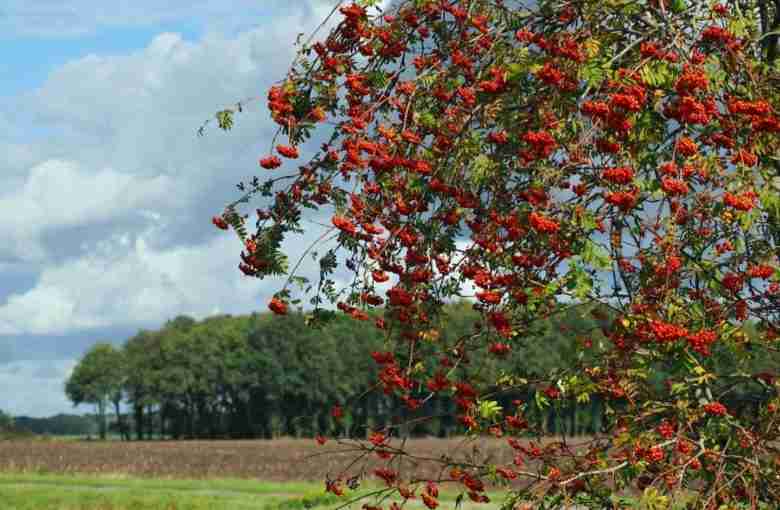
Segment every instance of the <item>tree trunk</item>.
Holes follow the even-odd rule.
[[[194,439],[195,433],[195,427],[194,416],[195,412],[194,409],[194,405],[188,397],[187,410],[187,423],[188,433],[189,439]]]
[[[117,418],[117,422],[120,433],[123,440],[128,441],[130,438],[125,425],[124,419],[121,413],[120,407],[121,399],[121,395],[116,395],[113,400],[115,411]]]
[[[146,427],[146,433],[147,439],[152,439],[153,435],[153,417],[154,419],[153,410],[153,405],[147,405]]]
[[[169,406],[168,406],[167,402],[163,401],[160,405],[159,414],[159,435],[161,439],[164,439],[166,434],[166,419],[168,414],[168,410]]]
[[[143,424],[144,418],[143,405],[138,403],[134,403],[134,417],[136,437],[137,441],[141,441],[144,439],[143,434]]]
[[[102,441],[106,439],[107,426],[106,409],[106,400],[99,400],[97,404],[98,415],[99,429],[99,436]]]

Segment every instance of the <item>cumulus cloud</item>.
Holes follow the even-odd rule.
[[[132,324],[158,323],[181,312],[198,317],[208,316],[218,307],[230,308],[236,303],[252,303],[261,283],[242,279],[235,267],[235,258],[240,245],[230,236],[218,236],[204,246],[180,246],[165,250],[155,249],[150,243],[151,233],[135,235],[124,233],[100,242],[81,258],[73,259],[66,264],[44,268],[34,288],[23,293],[11,295],[0,309],[0,334],[56,334],[66,331]]]
[[[297,31],[310,31],[325,15],[330,8],[303,8],[308,2],[301,2],[273,20],[269,25],[228,38],[217,34],[211,34],[196,42],[185,41],[178,34],[166,33],[158,35],[144,48],[126,55],[91,55],[68,63],[53,72],[42,87],[21,99],[25,109],[34,112],[35,121],[54,132],[39,149],[42,153],[59,160],[76,161],[86,172],[109,167],[139,178],[168,177],[168,195],[159,201],[155,210],[176,220],[171,229],[170,243],[205,241],[204,226],[210,217],[237,196],[233,185],[257,172],[257,157],[268,151],[276,126],[270,120],[265,107],[265,92],[272,83],[283,77],[293,55],[293,44]],[[204,137],[196,137],[196,128],[216,111],[245,98],[251,98],[230,133],[221,132],[212,124]],[[70,239],[57,239],[60,252],[76,251]],[[21,239],[20,244],[31,245],[31,239]]]
[[[14,220],[0,224],[0,235],[15,242],[0,246],[0,256],[24,261],[42,259],[45,254],[40,242],[40,236],[44,231],[75,225],[87,226],[91,223],[113,221],[125,214],[136,214],[145,207],[157,204],[171,194],[171,179],[165,175],[148,178],[120,173],[108,167],[95,173],[87,171],[74,161],[50,160],[33,167],[22,185],[15,189],[9,189],[0,195],[0,216]]]
[[[116,234],[111,238],[85,248],[85,254],[64,264],[45,268],[34,286],[25,292],[11,295],[0,308],[0,335],[39,335],[56,334],[96,328],[157,325],[178,314],[186,314],[199,319],[218,313],[248,313],[258,310],[264,311],[268,299],[284,282],[280,280],[262,280],[246,277],[237,268],[240,241],[232,234],[217,235],[204,245],[182,245],[171,248],[155,247],[157,234],[166,226],[158,225],[141,234]],[[288,240],[285,247],[293,262],[317,236],[315,231],[308,235]],[[310,261],[302,266],[300,273],[311,278],[315,276],[314,264]]]
[[[9,258],[43,260],[54,244],[60,257],[78,254],[81,234],[58,237],[57,232],[78,225],[112,222],[137,214],[136,210],[153,204],[152,211],[178,220],[171,230],[170,243],[205,241],[202,227],[210,216],[237,195],[232,185],[256,172],[256,157],[266,150],[275,128],[264,108],[264,92],[272,82],[282,77],[292,57],[293,43],[298,30],[311,31],[330,9],[326,2],[310,1],[280,10],[262,27],[229,38],[213,33],[196,42],[186,42],[179,34],[163,33],[152,39],[146,47],[125,55],[88,55],[57,68],[40,89],[22,95],[17,103],[35,126],[45,126],[48,137],[31,137],[24,143],[0,141],[0,148],[5,148],[5,175],[10,177],[0,195],[0,209],[12,220],[3,233],[10,242],[0,249],[0,261]],[[195,136],[196,128],[217,109],[253,95],[257,100],[250,103],[230,134],[211,129],[205,138]],[[110,229],[103,229],[102,235],[111,235]]]

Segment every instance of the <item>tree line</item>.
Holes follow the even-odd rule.
[[[94,404],[99,436],[105,438],[111,427],[125,439],[183,438],[271,438],[281,436],[314,436],[318,434],[364,434],[366,430],[391,425],[391,417],[401,422],[410,415],[404,404],[378,391],[365,392],[375,383],[378,367],[369,354],[387,350],[382,331],[375,328],[372,321],[357,321],[339,313],[320,330],[307,327],[302,313],[281,317],[258,313],[242,316],[220,315],[199,321],[183,315],[166,322],[160,330],[141,330],[118,347],[108,342],[97,343],[83,356],[65,383],[65,393],[74,404]],[[607,322],[587,306],[576,306],[555,317],[538,321],[536,341],[518,346],[502,360],[488,354],[487,348],[459,370],[469,371],[473,380],[498,380],[503,373],[521,374],[530,380],[563,367],[574,367],[583,362],[581,342],[595,344],[606,341],[600,327]],[[600,430],[610,411],[596,392],[586,401],[575,402],[561,399],[551,403],[549,397],[554,388],[539,388],[531,392],[497,394],[495,400],[507,409],[519,400],[533,404],[530,416],[547,434],[591,434]],[[417,412],[412,434],[445,437],[463,431],[454,417],[455,402],[450,396],[427,399]],[[450,305],[433,342],[445,342],[471,333],[477,316],[469,302]],[[349,407],[350,412],[337,421],[331,414],[335,406]],[[657,367],[656,383],[663,383],[663,367]]]

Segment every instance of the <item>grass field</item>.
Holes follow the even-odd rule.
[[[336,443],[319,446],[312,440],[281,439],[272,441],[91,442],[83,441],[0,441],[0,508],[18,510],[188,510],[215,509],[307,510],[311,509],[334,510],[346,500],[325,493],[323,481],[326,474],[334,475],[354,455],[348,452],[336,453]],[[422,456],[435,458],[443,453],[454,454],[462,442],[458,440],[421,439],[413,441],[407,448]],[[490,441],[482,445],[482,454],[495,457],[506,450],[501,443]],[[423,462],[409,468],[420,474],[434,474],[435,464]],[[444,491],[441,499],[444,507],[453,508],[456,494]],[[377,486],[367,480],[353,496],[372,490]],[[494,504],[472,507],[495,510],[502,499],[494,495]],[[414,510],[425,509],[418,498],[405,507]],[[470,448],[461,452],[466,456],[475,454]],[[473,505],[464,502],[461,508],[467,510]],[[363,503],[351,505],[356,509]]]
[[[3,473],[0,477],[0,504],[3,509],[24,510],[143,510],[260,509],[305,508],[304,501],[322,504],[332,503],[332,498],[323,497],[315,486],[290,483],[274,484],[260,483],[248,484],[241,480],[215,480],[207,481],[132,479],[113,476],[82,476]]]
[[[0,477],[0,508],[12,510],[227,510],[334,510],[357,496],[375,490],[375,485],[350,492],[346,498],[338,498],[325,492],[321,484],[301,482],[257,482],[239,479],[184,480],[173,479],[161,480],[123,477],[115,475],[95,475],[89,476],[2,473]],[[452,508],[456,494],[444,490],[439,498],[442,504]],[[479,505],[479,509],[494,510],[499,506],[500,496],[493,494],[494,503],[487,505]],[[412,500],[405,507],[414,510],[426,508],[417,500]],[[477,506],[465,501],[460,507],[464,510],[476,510]],[[349,506],[354,509],[361,508],[363,501]]]

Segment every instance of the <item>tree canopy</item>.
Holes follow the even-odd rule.
[[[373,325],[340,316],[316,331],[306,326],[303,314],[291,314],[279,321],[264,313],[247,316],[214,316],[199,322],[185,316],[177,317],[156,331],[141,331],[125,341],[120,350],[122,356],[98,356],[93,353],[107,351],[105,344],[96,344],[80,361],[73,373],[69,397],[76,403],[90,401],[72,387],[89,384],[86,373],[124,373],[119,393],[114,395],[131,410],[132,418],[125,433],[133,429],[137,438],[162,437],[174,438],[314,436],[331,434],[366,437],[370,430],[402,411],[401,404],[383,394],[367,399],[358,398],[379,374],[372,356],[384,349],[384,337]],[[501,363],[487,358],[486,353],[476,353],[472,363],[474,375],[490,381],[509,367],[529,378],[538,378],[547,371],[569,365],[577,353],[575,332],[598,327],[587,309],[571,310],[560,320],[560,327],[551,321],[542,321],[536,326],[546,334],[544,346],[533,344],[518,348]],[[584,404],[561,413],[551,408],[537,408],[534,419],[542,423],[546,434],[566,426],[581,434],[595,431],[605,410],[597,404]],[[409,430],[411,434],[447,436],[461,432],[444,410],[454,407],[454,400],[445,394],[426,403],[422,412],[430,418]],[[438,331],[439,339],[456,339],[471,331],[479,316],[467,301],[447,307],[448,323]],[[345,407],[345,419],[337,421],[330,415],[334,406]],[[533,398],[531,394],[501,395],[500,400],[507,405],[516,397]],[[121,407],[116,407],[117,427],[122,423]]]
[[[99,434],[102,439],[106,438],[107,428],[106,409],[110,402],[117,402],[117,408],[124,380],[125,369],[122,357],[122,353],[109,343],[97,343],[87,352],[75,367],[65,384],[65,392],[69,399],[76,405],[84,403],[94,404],[96,406],[99,425]]]

